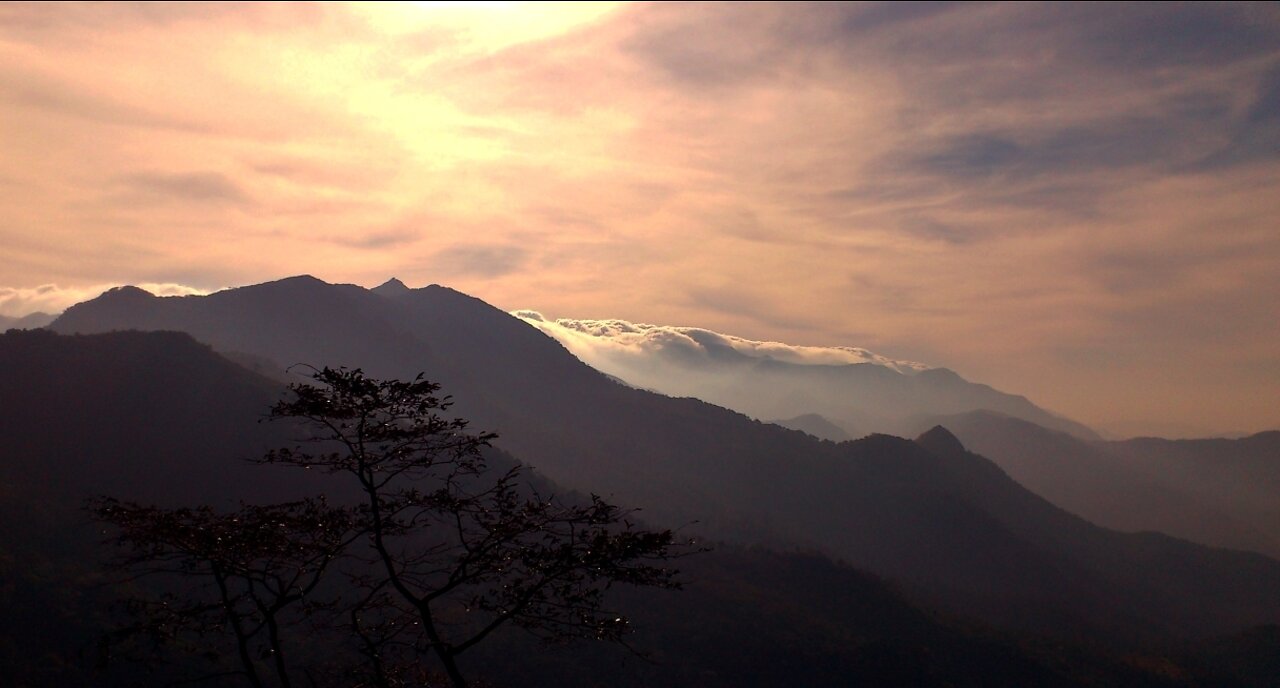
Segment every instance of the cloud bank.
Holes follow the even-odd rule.
[[[38,312],[57,314],[78,303],[92,299],[113,288],[125,285],[118,283],[108,283],[84,287],[61,287],[56,284],[46,284],[30,288],[0,287],[0,315],[19,317]],[[157,296],[173,296],[204,295],[217,290],[204,290],[180,284],[168,283],[142,283],[134,285]]]
[[[617,370],[608,370],[611,360],[623,357],[647,358],[669,354],[687,360],[720,358],[729,352],[748,358],[779,361],[801,365],[875,364],[909,376],[930,367],[922,363],[892,359],[861,348],[841,346],[835,347],[798,346],[777,342],[756,341],[699,328],[632,323],[624,320],[612,319],[603,320],[549,319],[535,310],[516,310],[511,314],[558,340],[582,360],[611,374],[620,375]]]
[[[750,340],[701,328],[639,324],[617,319],[603,320],[551,319],[534,310],[512,311],[512,315],[552,337],[588,364],[629,384],[665,394],[698,398],[769,422],[816,414],[850,435],[858,436],[876,432],[913,436],[929,418],[984,409],[1007,414],[1075,434],[1094,437],[1090,430],[1036,407],[1026,399],[966,381],[953,372],[912,361],[897,360],[857,347],[816,347]]]

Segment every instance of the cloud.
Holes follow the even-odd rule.
[[[913,374],[930,367],[922,363],[892,359],[858,347],[825,347],[793,345],[779,342],[757,341],[719,333],[702,328],[653,325],[614,319],[601,320],[549,319],[536,310],[513,310],[511,314],[558,340],[581,359],[612,374],[620,374],[610,369],[619,357],[652,358],[669,355],[687,360],[735,356],[805,365],[842,365],[871,363],[905,374]]]
[[[237,184],[223,174],[205,171],[182,173],[139,173],[119,177],[117,183],[124,188],[126,193],[137,197],[159,200],[171,200],[184,202],[245,204],[251,202],[246,192]]]
[[[1280,64],[1270,70],[1257,86],[1257,96],[1244,113],[1233,120],[1227,132],[1228,142],[1189,166],[1196,171],[1214,171],[1245,164],[1254,164],[1280,158]]]
[[[37,312],[56,314],[75,304],[95,298],[110,289],[125,285],[118,283],[109,283],[82,287],[61,287],[56,284],[45,284],[30,288],[0,287],[0,315],[18,317]],[[174,283],[141,283],[136,286],[157,296],[176,296],[201,295],[212,293],[211,291]]]
[[[1181,6],[1175,11],[1158,3],[1133,3],[1114,7],[1098,8],[1062,6],[1060,30],[1067,36],[1067,44],[1076,49],[1081,56],[1120,69],[1158,69],[1170,66],[1195,65],[1218,65],[1242,60],[1275,51],[1277,43],[1274,27],[1275,13],[1271,10],[1259,11],[1244,4],[1217,5],[1209,3],[1194,3]]]
[[[522,267],[529,255],[529,251],[524,247],[507,245],[492,245],[486,246],[458,245],[436,252],[432,258],[434,266],[445,273],[456,275],[470,275],[484,277],[497,277],[511,273]]]
[[[0,6],[0,33],[14,39],[37,41],[73,40],[84,32],[106,28],[117,32],[141,26],[173,30],[185,25],[214,23],[243,30],[268,30],[311,25],[334,17],[334,13],[321,3],[307,2],[268,4],[248,2],[198,3],[149,3],[135,2],[113,3],[81,2],[55,8],[32,2],[12,2]]]
[[[635,321],[692,323],[757,342],[857,343],[897,358],[928,360],[1100,425],[1110,413],[1189,416],[1159,350],[1199,360],[1200,384],[1221,389],[1280,389],[1274,366],[1246,367],[1279,335],[1272,315],[1280,290],[1266,270],[1280,259],[1275,190],[1280,180],[1280,12],[1274,5],[834,4],[635,4],[584,10],[555,6],[209,5],[82,4],[57,9],[0,3],[0,237],[0,284],[93,284],[128,278],[215,285],[252,283],[299,273],[370,285],[393,273],[415,282],[443,281],[506,309],[530,303],[554,313],[610,313]],[[1263,422],[1264,411],[1220,402],[1203,402],[1229,428]],[[1168,336],[1208,312],[1233,339],[1196,331]],[[667,342],[671,351],[708,352],[686,333]]]
[[[7,87],[0,91],[0,99],[16,106],[40,111],[47,115],[73,117],[107,125],[208,133],[210,128],[197,118],[176,116],[157,111],[146,104],[122,102],[119,98],[89,88],[51,72],[31,66],[21,69],[10,66],[0,66],[0,81]]]
[[[370,230],[350,236],[329,236],[326,240],[345,246],[363,249],[376,250],[413,243],[419,240],[421,233],[412,229],[403,227],[381,230]]]

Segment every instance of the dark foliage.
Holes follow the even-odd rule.
[[[319,498],[220,513],[208,507],[165,509],[106,499],[93,504],[95,516],[118,527],[117,543],[125,548],[121,563],[137,575],[169,574],[195,581],[155,600],[134,601],[135,631],[157,644],[213,648],[231,642],[234,653],[208,652],[239,658],[234,669],[215,662],[211,676],[241,676],[252,686],[291,686],[300,671],[314,684],[321,674],[305,661],[286,661],[287,636],[306,632],[312,649],[345,632],[352,647],[348,666],[324,669],[345,685],[402,686],[422,675],[422,662],[433,656],[453,686],[466,686],[457,658],[508,623],[550,641],[580,638],[620,641],[630,626],[625,616],[605,608],[605,591],[614,584],[679,588],[668,560],[680,553],[672,531],[647,531],[630,523],[627,512],[597,497],[570,503],[534,491],[518,465],[494,477],[483,455],[494,435],[468,433],[466,420],[446,416],[451,401],[421,375],[410,381],[371,379],[358,370],[324,368],[313,372],[316,383],[292,385],[293,399],[273,406],[271,418],[299,420],[309,433],[298,446],[270,451],[259,462],[316,470],[356,485],[357,501],[337,506]],[[329,581],[331,571],[340,572],[342,583]]]
[[[119,563],[139,577],[167,574],[188,582],[157,597],[131,599],[127,605],[133,624],[116,635],[145,643],[157,657],[170,647],[183,647],[207,657],[213,665],[210,676],[241,676],[252,686],[269,685],[263,673],[270,670],[279,686],[291,685],[283,633],[290,627],[302,623],[316,612],[333,605],[316,599],[315,593],[330,565],[339,558],[355,532],[349,512],[318,499],[264,506],[247,505],[232,513],[218,513],[208,507],[167,509],[103,499],[92,505],[94,516],[119,528],[116,542],[126,550]],[[221,651],[224,639],[231,642],[232,651]],[[229,666],[224,659],[239,660]]]

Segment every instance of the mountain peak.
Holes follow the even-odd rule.
[[[786,420],[776,420],[772,422],[783,427],[804,432],[815,437],[835,442],[847,441],[853,439],[847,431],[820,414],[808,413]]]
[[[957,437],[947,429],[939,424],[916,438],[915,442],[935,455],[944,456],[966,453],[966,449]]]
[[[328,283],[310,274],[302,274],[288,277],[254,286],[265,286],[273,284],[292,285],[313,285],[318,284],[328,286]]]
[[[157,298],[155,294],[131,285],[114,286],[89,301],[100,301],[106,303],[136,303],[146,301]]]
[[[393,277],[382,284],[370,290],[373,293],[386,297],[393,297],[412,291],[400,279]]]
[[[112,288],[102,293],[98,298],[110,300],[130,300],[149,299],[156,298],[154,294],[135,286],[127,285]]]

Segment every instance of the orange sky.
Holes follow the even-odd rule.
[[[812,6],[411,3],[397,6],[295,5],[30,5],[0,4],[0,315],[59,307],[113,283],[148,283],[177,293],[258,282],[299,273],[371,286],[394,274],[414,286],[438,281],[507,309],[532,308],[556,317],[602,317],[702,327],[749,338],[815,345],[851,345],[949,368],[1103,429],[1173,435],[1280,427],[1280,16],[1275,6]]]

